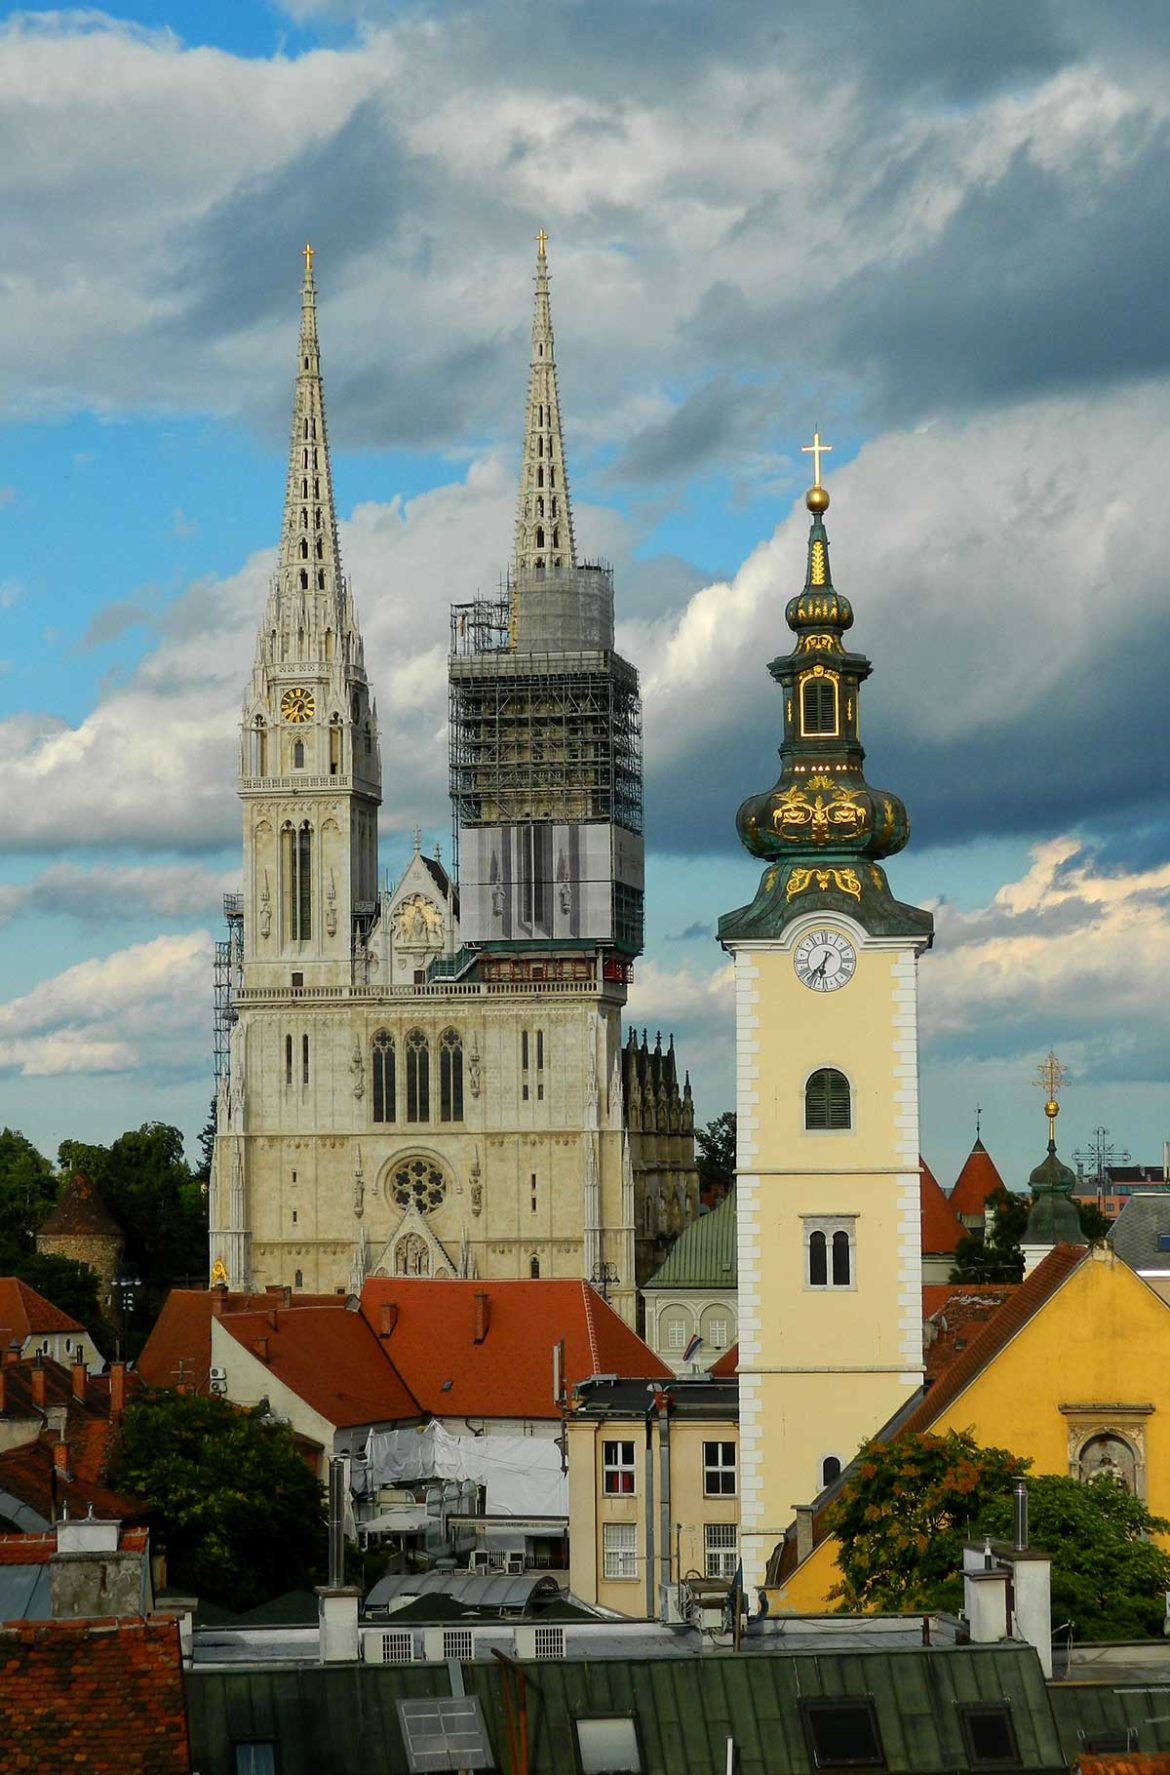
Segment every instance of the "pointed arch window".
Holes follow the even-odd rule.
[[[341,717],[335,713],[331,718],[329,730],[329,743],[330,775],[340,774],[342,757],[342,736]],[[332,638],[331,631],[326,631],[326,656],[330,659],[332,652],[331,642]]]
[[[393,1123],[396,1119],[396,1060],[395,1045],[392,1037],[386,1030],[379,1030],[374,1036],[372,1046],[372,1114],[374,1123]]]
[[[303,769],[305,760],[304,742],[298,740],[294,743],[293,754],[293,764],[295,769]]]
[[[405,1046],[406,1054],[407,1122],[428,1122],[430,1118],[429,1093],[429,1046],[425,1033],[417,1028],[408,1033]]]
[[[286,939],[292,942],[307,942],[311,936],[312,878],[312,829],[306,820],[298,830],[287,824],[282,833],[285,918]]]
[[[299,577],[301,589],[308,589],[309,583],[309,576],[307,570],[301,568]]]
[[[538,526],[535,535],[535,544],[537,548],[543,549],[545,545],[545,536],[543,527]]]
[[[836,736],[839,731],[838,687],[836,678],[810,675],[803,680],[801,688],[801,730],[803,737]]]
[[[309,552],[307,538],[302,537],[300,544],[300,559],[307,559]]]
[[[323,590],[325,586],[325,577],[323,569],[317,569],[317,588]]]
[[[442,1122],[461,1122],[463,1118],[463,1050],[460,1036],[453,1028],[447,1028],[440,1037],[440,1118]]]
[[[805,1086],[805,1129],[809,1131],[850,1130],[852,1105],[849,1079],[836,1068],[820,1068],[810,1076]]]

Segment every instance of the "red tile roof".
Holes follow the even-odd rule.
[[[1115,1754],[1080,1754],[1073,1767],[1083,1775],[1170,1775],[1170,1753],[1129,1751]]]
[[[966,1159],[949,1198],[949,1206],[954,1215],[982,1216],[988,1195],[1005,1186],[997,1169],[981,1140],[977,1138],[971,1152]]]
[[[953,1252],[966,1231],[926,1162],[922,1159],[920,1192],[921,1212],[921,1248],[924,1254],[941,1254]]]
[[[738,1371],[739,1350],[738,1342],[727,1349],[710,1368],[709,1372],[716,1378],[735,1378]]]
[[[110,1214],[97,1190],[88,1178],[78,1173],[68,1183],[53,1211],[41,1225],[38,1232],[52,1236],[82,1235],[122,1239],[122,1230]]]
[[[1018,1284],[979,1285],[966,1283],[924,1289],[925,1347],[926,1376],[929,1383],[934,1384],[950,1364],[984,1332],[989,1321],[1016,1291]],[[942,1297],[926,1308],[926,1294]]]
[[[49,1522],[66,1502],[75,1515],[82,1513],[92,1504],[97,1514],[104,1517],[141,1515],[140,1504],[106,1487],[105,1474],[110,1438],[110,1376],[86,1375],[83,1399],[74,1397],[72,1369],[51,1360],[26,1359],[0,1366],[0,1422],[10,1426],[24,1421],[28,1439],[0,1453],[0,1491],[7,1492]],[[60,1438],[47,1420],[51,1411],[57,1424],[64,1413],[64,1440],[69,1446],[67,1473],[55,1472],[53,1450]],[[39,1371],[44,1407],[34,1404],[33,1376]],[[138,1384],[133,1373],[126,1374],[128,1390]]]
[[[44,1771],[69,1769],[80,1775],[190,1775],[191,1757],[177,1623],[171,1618],[20,1622],[0,1627],[0,1718],[4,1720],[2,1757],[5,1775],[44,1775]]]
[[[43,1533],[21,1534],[0,1534],[0,1566],[23,1566],[47,1564],[57,1551],[57,1537],[54,1531]],[[149,1530],[145,1527],[122,1527],[119,1537],[119,1549],[123,1552],[146,1553],[149,1542]]]
[[[21,1280],[10,1277],[0,1277],[0,1346],[6,1346],[16,1340],[22,1342],[30,1336],[60,1333],[84,1333],[84,1327],[51,1303]]]
[[[672,1372],[589,1284],[576,1280],[473,1281],[373,1278],[363,1287],[362,1308],[376,1334],[383,1332],[383,1310],[390,1328],[381,1339],[426,1410],[437,1415],[546,1419],[559,1415],[553,1397],[552,1346],[565,1340],[564,1380],[568,1389],[595,1374],[612,1373],[624,1378],[673,1378]],[[477,1298],[482,1295],[486,1309],[486,1331],[481,1342],[475,1342]]]
[[[388,1352],[359,1312],[338,1312],[334,1306],[273,1306],[266,1311],[228,1313],[221,1320],[224,1330],[264,1364],[265,1369],[336,1427],[419,1418],[423,1411]]]
[[[284,1290],[252,1294],[233,1293],[223,1289],[172,1289],[136,1365],[136,1371],[150,1387],[173,1387],[181,1380],[197,1391],[207,1391],[211,1353],[211,1320],[214,1314],[264,1309],[274,1305],[281,1306],[286,1298]],[[291,1298],[299,1306],[330,1306],[344,1311],[345,1296],[292,1294]]]

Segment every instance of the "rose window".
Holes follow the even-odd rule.
[[[390,1182],[390,1193],[393,1200],[402,1209],[415,1205],[423,1213],[437,1209],[443,1202],[446,1191],[446,1181],[442,1171],[434,1162],[421,1157],[416,1157],[403,1162],[392,1171]]]

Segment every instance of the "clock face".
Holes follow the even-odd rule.
[[[794,967],[798,980],[812,991],[833,992],[847,985],[855,971],[857,958],[855,949],[848,939],[835,929],[823,928],[811,933],[801,940],[794,953]]]
[[[315,711],[315,702],[311,691],[301,687],[292,687],[285,692],[281,701],[281,712],[284,719],[291,724],[302,724],[312,719]]]

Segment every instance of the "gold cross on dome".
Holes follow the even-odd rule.
[[[821,455],[832,451],[833,446],[821,444],[819,429],[814,429],[814,438],[810,446],[802,446],[802,453],[814,455],[814,487],[821,488]]]
[[[538,232],[536,239],[538,246],[538,256],[544,258],[546,246],[549,237],[542,227]]]
[[[310,243],[307,242],[303,250],[304,253],[306,276],[311,278],[313,270],[314,250]]]
[[[1059,1109],[1058,1097],[1067,1077],[1067,1069],[1056,1057],[1054,1051],[1050,1050],[1049,1055],[1036,1069],[1035,1084],[1046,1092],[1045,1110],[1050,1126],[1050,1140],[1055,1140],[1055,1124]]]

